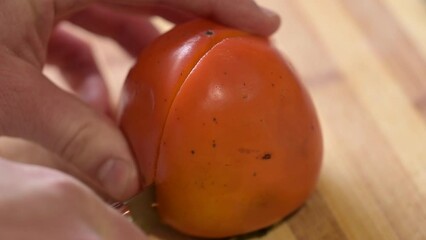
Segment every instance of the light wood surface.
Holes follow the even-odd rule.
[[[273,37],[275,44],[293,64],[313,97],[322,125],[325,142],[325,152],[323,168],[317,190],[302,209],[292,217],[273,229],[261,239],[318,240],[343,240],[347,239],[368,240],[421,240],[426,239],[426,23],[426,2],[421,0],[323,0],[319,1],[299,0],[263,0],[258,2],[279,12],[282,17],[282,27]],[[109,41],[86,36],[92,43],[97,56],[111,87],[113,99],[117,99],[120,86],[132,61]],[[165,231],[158,239],[187,239],[159,226],[153,212],[145,213],[149,232]],[[46,72],[53,77],[58,76],[54,69],[50,68]]]

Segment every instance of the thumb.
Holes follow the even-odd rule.
[[[0,91],[0,135],[24,138],[38,143],[72,164],[102,186],[112,196],[120,200],[126,199],[135,194],[139,187],[137,176],[137,169],[127,144],[122,134],[110,119],[94,111],[85,105],[81,101],[69,94],[64,92],[51,83],[48,79],[41,74],[40,70],[15,56],[0,57],[0,80],[2,84]]]

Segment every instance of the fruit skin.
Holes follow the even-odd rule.
[[[203,237],[224,237],[242,234],[271,225],[301,206],[313,190],[319,174],[322,155],[322,140],[320,128],[312,102],[290,67],[276,49],[265,39],[251,35],[204,20],[197,20],[179,26],[160,38],[141,55],[126,81],[121,108],[121,126],[133,149],[146,178],[146,184],[155,183],[158,211],[164,222],[186,234]]]

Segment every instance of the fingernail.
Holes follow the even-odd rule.
[[[129,197],[131,196],[126,196],[137,189],[137,175],[136,168],[131,164],[125,161],[116,159],[108,159],[99,169],[97,175],[98,179],[107,192],[112,196],[121,199],[124,197]]]

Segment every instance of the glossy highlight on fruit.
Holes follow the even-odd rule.
[[[320,128],[313,105],[307,93],[285,60],[267,39],[255,36],[205,20],[197,20],[177,26],[162,36],[142,52],[136,64],[130,72],[123,89],[119,112],[120,125],[129,142],[138,161],[145,187],[154,183],[159,214],[165,223],[184,233],[195,236],[212,238],[232,236],[247,233],[275,223],[302,205],[314,188],[319,174],[322,155],[322,141]]]

